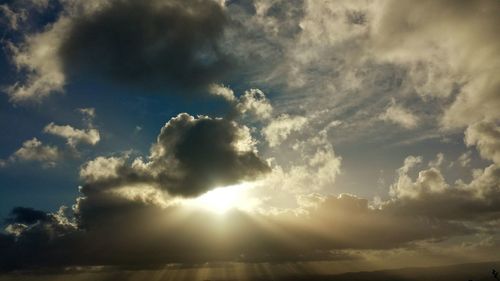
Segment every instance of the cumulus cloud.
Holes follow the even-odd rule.
[[[405,163],[398,171],[399,175],[396,181],[391,187],[391,193],[392,199],[386,202],[384,208],[388,209],[393,208],[398,212],[404,212],[409,214],[422,215],[434,218],[456,220],[494,220],[500,212],[498,205],[500,198],[500,168],[497,164],[493,164],[481,170],[475,172],[471,181],[467,183],[459,180],[453,184],[448,184],[439,168],[433,167],[420,171],[414,181],[409,173],[422,158],[411,156],[405,159]]]
[[[327,132],[323,130],[313,137],[309,137],[299,141],[294,142],[289,146],[279,146],[275,148],[277,150],[272,162],[272,171],[263,179],[263,183],[260,188],[256,188],[255,191],[260,197],[268,199],[265,202],[272,208],[277,206],[288,208],[294,208],[299,204],[300,197],[315,192],[329,192],[334,186],[336,178],[341,172],[341,167],[342,157],[336,154],[332,143],[328,141]],[[275,192],[268,192],[272,190]]]
[[[10,163],[22,161],[34,161],[42,163],[42,167],[54,167],[58,161],[68,156],[79,156],[79,152],[77,146],[81,144],[86,144],[94,146],[100,141],[100,134],[98,130],[93,127],[93,120],[95,117],[95,112],[94,108],[82,108],[77,110],[83,115],[83,122],[89,127],[85,129],[77,129],[69,125],[56,125],[53,121],[44,127],[43,132],[66,139],[69,150],[53,145],[45,145],[36,137],[23,143],[21,148],[16,151],[6,160],[0,160],[0,167],[5,167]]]
[[[81,167],[80,172],[80,177],[84,179],[88,182],[95,182],[112,178],[117,178],[119,174],[119,168],[125,165],[125,157],[103,157],[101,156],[87,162]]]
[[[402,170],[400,170],[400,177],[397,184],[393,186],[391,192],[398,197],[406,197],[415,198],[427,193],[440,193],[447,189],[448,186],[443,176],[439,170],[435,167],[431,167],[418,173],[417,179],[413,183],[406,173],[401,173]]]
[[[219,96],[229,101],[234,101],[237,99],[236,98],[232,89],[230,89],[230,88],[220,84],[211,84],[208,90],[212,95]]]
[[[147,158],[98,157],[81,166],[82,187],[71,217],[61,212],[54,214],[28,209],[16,209],[9,219],[6,233],[0,233],[0,269],[13,269],[48,266],[91,265],[146,265],[173,262],[305,260],[322,260],[336,258],[332,253],[339,249],[397,249],[490,232],[497,235],[500,200],[500,186],[497,82],[498,42],[494,27],[498,26],[498,3],[486,0],[465,2],[437,1],[385,1],[381,7],[372,1],[256,1],[226,1],[224,9],[245,15],[237,27],[252,29],[235,35],[243,37],[261,32],[258,41],[226,44],[261,69],[262,80],[276,86],[285,84],[292,97],[279,107],[301,111],[300,115],[281,115],[273,119],[273,112],[284,112],[274,108],[261,90],[252,89],[237,97],[231,89],[213,81],[222,76],[229,58],[219,40],[227,19],[220,5],[214,2],[204,7],[204,1],[171,1],[166,4],[151,0],[139,3],[128,1],[87,1],[81,14],[70,12],[40,34],[30,35],[24,45],[11,48],[20,67],[29,71],[28,84],[18,84],[15,89],[29,89],[24,96],[38,96],[63,86],[68,74],[93,72],[113,81],[124,81],[141,85],[148,75],[161,84],[161,77],[178,86],[189,88],[189,79],[209,88],[209,92],[231,102],[241,116],[249,116],[264,122],[262,134],[276,153],[269,165],[258,156],[252,129],[230,120],[181,114],[171,119],[162,129]],[[445,155],[439,154],[424,168],[422,157],[409,156],[398,171],[387,200],[372,201],[353,195],[317,195],[310,192],[321,191],[332,193],[342,158],[335,153],[326,130],[347,128],[354,135],[356,129],[374,126],[368,119],[373,116],[409,129],[422,128],[425,121],[439,119],[445,127],[466,126],[465,144],[476,147],[483,158],[494,162],[488,166],[474,171],[470,180],[449,182],[441,168]],[[253,191],[274,208],[250,214],[237,211],[227,214],[223,231],[213,226],[219,221],[212,213],[185,209],[171,197],[194,197],[216,187],[257,179],[265,173],[262,186]],[[40,60],[55,58],[56,67],[43,68],[35,55],[51,37],[55,36],[56,50],[48,48]],[[70,142],[84,142],[80,136],[91,131],[52,125]],[[418,101],[432,116],[427,120],[414,104],[406,108],[416,92]],[[50,70],[64,78],[61,83],[38,83],[41,78],[51,82]],[[43,151],[41,143],[34,138],[26,148]],[[121,44],[130,43],[122,52],[103,55]],[[284,198],[298,204],[293,208],[275,203]],[[172,58],[181,67],[178,72],[165,62]],[[460,159],[465,167],[470,161],[470,153]],[[173,26],[171,34],[164,34],[163,25]],[[192,29],[208,31],[203,35],[187,32]],[[133,30],[122,29],[131,21],[136,24]],[[387,97],[399,93],[397,105]],[[320,112],[315,116],[303,115],[314,110]],[[127,42],[116,42],[111,33]],[[342,127],[330,122],[342,119]],[[292,134],[298,134],[300,138],[289,141]],[[59,29],[65,36],[54,35]],[[85,111],[89,118],[95,114]]]
[[[269,119],[272,115],[273,109],[270,102],[262,91],[258,89],[250,89],[240,96],[238,102],[236,106],[237,110],[242,114],[248,114],[256,118],[266,120],[264,119]]]
[[[288,137],[292,132],[299,131],[305,126],[307,122],[307,118],[300,116],[290,116],[285,114],[279,116],[271,121],[262,131],[262,132],[270,147],[275,147],[288,138]]]
[[[180,205],[161,207],[135,199],[125,198],[115,193],[89,193],[75,205],[76,225],[62,213],[54,214],[48,213],[42,218],[20,230],[15,240],[9,240],[9,235],[3,235],[5,248],[0,255],[0,265],[3,270],[91,265],[109,265],[141,267],[173,261],[187,263],[195,263],[204,261],[302,261],[338,259],[335,249],[385,249],[403,246],[413,241],[439,239],[452,235],[468,234],[468,229],[461,225],[439,220],[424,220],[416,216],[399,214],[395,212],[370,208],[368,200],[349,195],[318,197],[313,204],[301,213],[284,212],[273,214],[247,214],[237,211],[226,214],[223,232],[213,227],[219,219],[216,215],[192,209],[191,214],[178,220],[183,211]]]
[[[189,88],[206,86],[219,77],[229,66],[229,58],[220,51],[217,40],[222,34],[226,19],[224,12],[218,2],[197,0],[187,1],[162,1],[151,0],[142,2],[128,1],[113,1],[103,4],[90,15],[75,16],[59,50],[66,73],[76,70],[89,74],[99,74],[121,83],[161,84],[165,81],[175,85]]]
[[[380,137],[381,128],[371,120],[367,122],[367,116],[378,116],[385,103],[397,95],[398,104],[380,117],[406,128],[422,130],[463,127],[486,118],[497,119],[498,95],[498,78],[494,74],[498,72],[498,42],[495,28],[498,24],[498,1],[486,0],[464,3],[453,3],[449,1],[426,1],[417,3],[410,1],[347,1],[337,0],[328,2],[306,1],[285,2],[281,1],[254,1],[244,4],[238,1],[225,4],[241,28],[234,33],[240,40],[230,45],[243,58],[248,58],[248,63],[258,69],[257,81],[283,88],[289,98],[284,102],[274,104],[276,111],[292,111],[298,108],[309,112],[327,110],[326,118],[345,120],[347,130],[344,138]],[[260,40],[252,40],[258,34]]]
[[[432,83],[438,93],[443,90],[439,81],[451,80],[458,84],[465,84],[456,96],[453,103],[445,111],[442,121],[445,126],[453,127],[467,125],[485,118],[500,118],[496,109],[500,101],[495,93],[499,91],[499,80],[496,74],[500,66],[498,58],[500,41],[496,35],[495,26],[499,25],[498,13],[500,8],[497,1],[483,0],[479,1],[456,3],[452,1],[425,1],[417,3],[410,1],[389,1],[377,16],[376,27],[373,31],[373,37],[377,45],[381,48],[379,54],[389,54],[391,61],[440,67],[436,80]],[[453,83],[448,83],[445,91],[452,92]],[[445,34],[454,34],[446,37]],[[428,71],[428,75],[434,72]]]
[[[75,266],[111,265],[140,267],[171,262],[194,263],[212,261],[303,261],[339,259],[336,250],[378,249],[410,249],[417,243],[434,243],[457,237],[471,236],[485,231],[479,221],[494,221],[500,212],[500,175],[498,166],[492,165],[477,173],[469,183],[458,182],[453,186],[447,184],[439,170],[435,166],[419,172],[415,181],[409,174],[422,161],[422,157],[408,157],[399,171],[399,179],[407,176],[407,180],[397,180],[389,200],[376,203],[350,194],[332,195],[311,194],[301,197],[300,208],[269,212],[244,213],[236,210],[225,215],[223,231],[213,226],[221,221],[218,215],[195,209],[187,210],[181,203],[158,204],[157,193],[145,190],[142,181],[120,183],[120,187],[128,186],[136,192],[126,192],[116,188],[81,188],[82,193],[73,208],[73,217],[63,209],[56,213],[47,213],[27,208],[16,208],[9,218],[8,232],[0,235],[0,241],[4,249],[0,255],[0,268],[4,270]],[[184,114],[169,121],[154,146],[148,164],[138,160],[129,167],[125,159],[118,157],[98,158],[82,166],[81,175],[85,181],[92,183],[113,179],[138,165],[154,167],[160,156],[165,161],[164,148],[175,148],[177,144],[165,144],[162,135],[171,137],[172,132],[184,132],[186,126],[195,126],[199,122],[217,119],[197,118]],[[308,160],[313,164],[321,160],[320,153]],[[309,185],[317,183],[309,181]]]
[[[211,84],[209,87],[209,93],[215,96],[219,96],[223,98],[231,104],[233,112],[231,112],[231,118],[242,118],[249,117],[260,122],[270,122],[273,116],[273,107],[269,99],[263,91],[259,89],[251,89],[244,91],[245,92],[238,97],[230,87],[219,84]]]
[[[418,117],[406,109],[396,104],[394,100],[393,100],[390,105],[385,112],[379,115],[380,120],[391,122],[399,125],[406,129],[410,129],[414,128],[418,126],[419,121]]]
[[[96,145],[100,140],[100,135],[98,130],[92,128],[83,130],[81,129],[76,129],[69,125],[57,125],[52,122],[46,126],[43,131],[46,133],[55,135],[66,139],[67,143],[70,147],[75,148],[78,144],[83,143],[91,145]]]
[[[84,165],[81,174],[86,182],[83,189],[101,189],[105,187],[111,188],[131,184],[150,184],[166,191],[172,195],[187,196],[196,196],[218,186],[224,186],[255,178],[269,170],[267,164],[257,156],[253,141],[247,128],[225,119],[201,116],[197,118],[184,113],[171,119],[162,129],[156,143],[152,146],[150,155],[147,162],[137,158],[129,165],[118,158],[99,158]]]
[[[59,44],[63,35],[66,31],[68,24],[68,20],[62,19],[50,26],[49,31],[36,34],[28,35],[22,44],[14,45],[11,41],[7,45],[11,53],[12,60],[15,65],[18,72],[23,71],[27,73],[25,78],[6,88],[6,92],[9,96],[12,102],[38,101],[54,92],[62,92],[66,81],[66,77],[63,71],[60,58],[57,55],[58,49],[57,44]]]
[[[12,101],[17,102],[42,99],[54,92],[61,92],[68,80],[75,76],[106,80],[130,86],[165,89],[179,87],[186,90],[201,89],[205,90],[208,85],[222,78],[232,66],[232,58],[221,51],[218,42],[227,23],[227,18],[220,4],[211,0],[169,1],[150,0],[138,2],[132,1],[118,0],[114,1],[95,1],[63,2],[63,11],[57,20],[38,33],[28,34],[22,43],[8,43],[12,54],[12,58],[18,70],[28,72],[26,78],[8,87],[7,91]]]
[[[476,146],[480,154],[483,158],[491,160],[498,164],[500,163],[500,127],[497,122],[491,121],[480,121],[482,122],[475,123],[469,126],[465,132],[465,143],[469,146]]]
[[[61,151],[55,146],[45,145],[40,141],[36,138],[23,142],[22,147],[15,151],[9,159],[9,161],[13,162],[18,161],[31,161],[40,162],[45,167],[51,167],[55,166],[57,161],[62,157]]]

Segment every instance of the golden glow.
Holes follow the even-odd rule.
[[[231,209],[243,209],[247,210],[256,206],[259,202],[254,198],[248,198],[248,191],[253,187],[253,183],[242,183],[240,184],[216,188],[196,198],[192,199],[186,201],[187,205],[198,207],[217,213],[222,214]]]

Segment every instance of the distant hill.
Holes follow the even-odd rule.
[[[420,268],[409,268],[368,272],[359,272],[347,273],[336,275],[308,275],[267,278],[257,278],[249,276],[243,280],[260,281],[371,281],[466,281],[470,280],[477,281],[496,281],[491,274],[493,268],[500,270],[500,262],[489,262],[485,263],[476,263],[447,266]],[[121,281],[125,280],[132,281],[152,281],[175,280],[204,281],[208,280],[213,281],[234,281],[237,279],[201,279],[196,274],[192,275],[180,275],[176,277],[171,275],[163,275],[162,271],[152,270],[124,270],[114,269],[114,270],[67,272],[62,273],[52,272],[41,272],[0,274],[0,281],[47,281],[58,280],[65,281],[69,280],[90,281],[102,280],[109,281]]]
[[[318,280],[331,281],[463,281],[471,280],[476,281],[495,281],[491,273],[493,268],[500,270],[500,262],[488,262],[486,263],[478,263],[422,268],[409,268],[368,272],[359,272],[347,273],[336,275],[308,276],[300,276],[284,278],[279,280],[286,281],[303,281],[307,280],[314,281]],[[258,281],[265,281],[263,279]]]

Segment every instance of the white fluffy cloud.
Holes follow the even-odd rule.
[[[212,95],[219,96],[229,101],[234,101],[237,99],[236,98],[232,89],[221,84],[211,84],[208,90]]]
[[[125,166],[126,157],[103,157],[101,156],[87,162],[81,167],[80,172],[80,178],[81,178],[88,182],[95,182],[106,179],[111,178],[116,178],[119,172],[119,168]]]
[[[96,145],[100,140],[100,135],[98,130],[93,128],[87,129],[76,129],[69,125],[58,125],[51,123],[44,128],[44,132],[58,136],[66,139],[68,145],[74,148],[81,143],[92,145]]]
[[[26,79],[18,81],[6,89],[11,101],[16,102],[39,101],[45,97],[55,92],[62,92],[66,79],[60,59],[57,55],[59,43],[67,30],[69,22],[63,16],[59,21],[48,27],[46,32],[38,33],[26,36],[25,42],[17,46],[9,42],[8,46],[12,54],[12,59],[18,71],[27,71]]]
[[[300,131],[304,125],[305,126],[307,122],[307,118],[300,116],[290,116],[286,114],[283,114],[272,120],[262,131],[263,134],[270,147],[275,147],[288,138],[289,135],[293,132]]]
[[[381,120],[391,122],[399,125],[407,129],[411,129],[417,127],[419,121],[418,117],[406,109],[398,105],[393,101],[384,113],[380,114],[379,117]]]
[[[265,95],[261,90],[257,89],[251,89],[246,91],[243,95],[239,97],[238,103],[236,106],[238,111],[242,114],[249,114],[254,117],[260,119],[269,119],[272,115],[273,109],[269,101]]]
[[[500,8],[497,1],[487,0],[469,2],[439,1],[388,1],[377,15],[375,28],[373,30],[373,37],[379,55],[386,55],[389,61],[412,65],[415,69],[419,64],[428,81],[435,90],[435,96],[448,96],[453,90],[453,83],[464,86],[460,88],[452,104],[445,110],[442,120],[443,125],[449,127],[465,126],[483,119],[500,118],[497,108],[500,104],[498,96],[500,81],[497,74],[500,68],[500,42],[498,38],[496,28],[500,23],[498,16]],[[449,86],[440,89],[444,84]]]
[[[62,156],[60,151],[57,147],[53,146],[45,145],[40,141],[36,138],[26,141],[21,145],[23,146],[13,153],[13,154],[9,159],[12,161],[33,161],[40,162],[45,167],[53,167],[60,158]]]

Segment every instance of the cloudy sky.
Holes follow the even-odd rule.
[[[499,0],[361,0],[357,1],[339,0],[2,0],[0,6],[1,45],[0,66],[0,229],[0,271],[60,270],[97,267],[138,268],[229,263],[243,271],[280,271],[335,272],[499,260],[500,231],[500,4]]]

